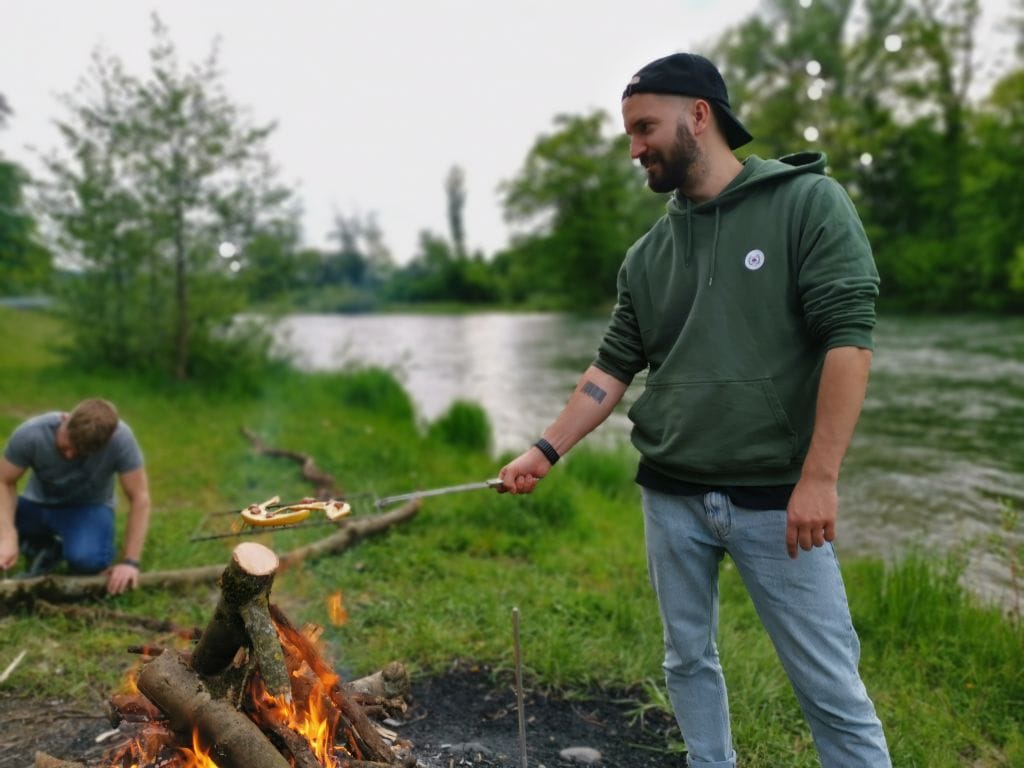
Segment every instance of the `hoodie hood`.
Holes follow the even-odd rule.
[[[714,213],[714,230],[708,286],[713,285],[722,208],[749,195],[752,191],[766,184],[774,183],[782,179],[803,174],[825,175],[827,156],[820,152],[801,152],[784,156],[778,159],[764,160],[754,155],[747,157],[740,172],[714,199],[695,204],[677,191],[668,199],[667,212],[670,217],[686,217],[686,241],[684,249],[684,265],[689,266],[691,261],[693,228],[690,224],[690,217]]]

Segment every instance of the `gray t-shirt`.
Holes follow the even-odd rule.
[[[30,501],[51,506],[104,503],[113,506],[115,501],[114,476],[143,467],[143,456],[131,429],[121,420],[110,440],[100,451],[88,457],[65,460],[56,447],[56,433],[61,421],[61,412],[51,412],[31,418],[15,429],[4,450],[4,457],[16,467],[31,469],[30,478],[22,495]]]

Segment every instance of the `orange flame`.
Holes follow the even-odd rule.
[[[344,605],[342,592],[339,591],[329,596],[327,604],[328,615],[330,620],[334,626],[342,626],[346,624],[348,620],[348,614]]]
[[[128,671],[120,686],[120,692],[126,694],[136,694],[140,692],[137,686],[137,680],[140,669],[140,666],[136,665]]]
[[[259,704],[257,717],[262,720],[267,720],[281,724],[303,737],[309,745],[318,762],[326,768],[341,768],[334,754],[335,749],[334,738],[340,712],[334,707],[327,690],[323,689],[323,683],[318,680],[306,702],[290,702],[281,697],[272,697],[264,690],[254,698]]]
[[[320,654],[316,644],[323,627],[307,627],[301,632],[284,619],[274,620],[289,671],[293,679],[292,690],[295,700],[270,696],[257,674],[251,679],[248,693],[250,705],[247,709],[250,716],[260,726],[287,727],[305,740],[322,768],[341,768],[343,757],[359,757],[353,734],[340,737],[350,745],[334,744],[342,714],[334,698],[339,677]],[[153,723],[108,763],[111,768],[137,768],[158,765],[180,768],[218,768],[210,755],[215,743],[204,749],[201,744],[198,729],[193,729],[192,748],[174,746],[174,734],[161,725]],[[332,621],[343,622],[347,618],[340,590],[328,600]],[[136,684],[137,668],[130,671],[124,684],[134,692],[138,691]]]
[[[200,743],[198,729],[194,729],[192,735],[192,748],[184,747],[180,747],[179,750],[185,761],[180,768],[218,768],[217,764],[209,757],[209,749],[204,749]]]

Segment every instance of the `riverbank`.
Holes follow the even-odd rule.
[[[661,632],[645,573],[641,525],[630,459],[617,453],[581,451],[568,457],[533,497],[519,498],[480,493],[429,500],[415,520],[336,557],[312,562],[281,575],[273,596],[294,621],[320,623],[329,657],[348,674],[361,674],[397,657],[412,667],[420,680],[441,674],[460,657],[506,672],[512,664],[510,609],[521,609],[524,657],[531,688],[569,691],[634,690],[638,711],[665,706],[660,669]],[[372,371],[307,374],[279,372],[251,390],[211,393],[188,385],[155,387],[124,377],[63,370],[48,347],[62,336],[59,323],[47,314],[0,309],[0,326],[8,331],[0,358],[0,431],[5,435],[24,418],[40,411],[69,407],[83,396],[100,395],[115,401],[141,441],[150,474],[155,509],[143,567],[156,570],[226,562],[232,541],[189,543],[188,538],[210,511],[235,508],[275,495],[302,496],[308,489],[291,464],[255,455],[238,431],[247,426],[272,445],[309,453],[350,492],[387,493],[491,477],[499,464],[458,429],[423,429],[407,395],[389,375]],[[1008,766],[1024,764],[1024,632],[995,610],[979,606],[960,589],[956,566],[910,558],[889,571],[876,560],[844,561],[844,573],[863,648],[862,669],[891,741],[896,766]],[[814,766],[816,759],[793,695],[735,571],[726,560],[722,573],[721,653],[730,685],[735,737],[746,766]],[[133,664],[124,647],[154,641],[153,634],[123,623],[17,613],[0,617],[0,669],[26,648],[26,658],[2,688],[99,706]],[[180,626],[203,626],[216,599],[209,588],[177,592],[136,592],[104,603],[120,613],[171,620]],[[283,551],[315,536],[318,529],[268,535],[267,544]],[[342,590],[348,623],[331,624],[327,597]]]

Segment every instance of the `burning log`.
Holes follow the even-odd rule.
[[[387,761],[393,758],[392,750],[385,742],[360,705],[339,686],[338,678],[323,660],[311,642],[291,624],[287,617],[273,604],[271,610],[274,620],[288,644],[296,651],[288,656],[292,662],[289,673],[296,686],[310,691],[313,696],[323,689],[324,680],[328,683],[326,693],[329,700],[339,711],[341,718],[340,727],[350,734],[360,755],[373,761]],[[305,698],[300,694],[297,698]]]
[[[278,558],[271,550],[260,544],[249,542],[236,546],[230,563],[220,578],[221,598],[209,623],[192,654],[191,664],[197,673],[208,677],[222,673],[231,665],[241,647],[251,646],[264,684],[272,696],[291,701],[291,684],[284,664],[283,653],[269,610],[269,591],[279,564]]]
[[[166,735],[152,747],[133,742],[131,760],[115,759],[117,765],[163,765],[154,753],[191,735],[194,751],[204,750],[222,768],[322,768],[326,766],[361,768],[391,768],[415,763],[406,743],[398,743],[370,720],[358,699],[374,699],[375,710],[385,711],[386,702],[405,708],[401,697],[408,693],[408,673],[398,662],[351,685],[356,693],[349,692],[316,649],[314,632],[308,636],[294,627],[280,609],[270,603],[269,594],[280,560],[265,546],[251,542],[238,545],[220,579],[221,597],[208,624],[191,653],[167,649],[143,648],[153,658],[143,665],[136,682],[141,695],[127,694],[111,698],[112,714],[124,721],[148,723],[147,728]]]
[[[179,733],[189,733],[196,728],[202,741],[210,745],[210,755],[221,768],[289,768],[289,763],[253,721],[226,701],[212,697],[198,674],[188,666],[181,654],[173,651],[166,651],[142,669],[137,683],[140,690],[155,703],[167,716],[172,729]]]

